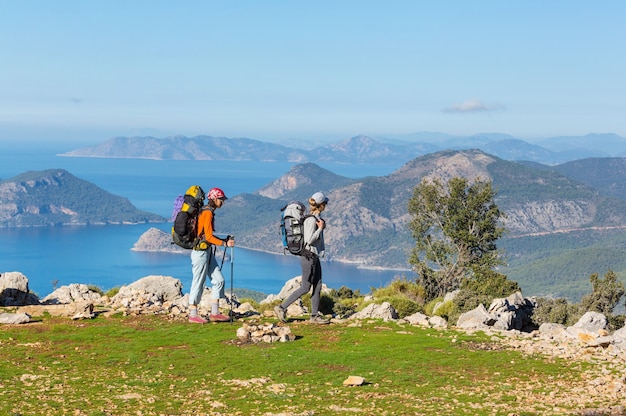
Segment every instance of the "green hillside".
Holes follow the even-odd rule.
[[[133,206],[128,199],[111,194],[92,183],[78,178],[61,168],[42,171],[30,171],[0,182],[0,226],[39,226],[71,224],[132,223],[155,222],[165,221],[161,216],[139,210]]]
[[[240,245],[279,253],[281,249],[278,227],[281,207],[291,199],[305,200],[313,191],[323,190],[332,200],[324,214],[328,225],[326,236],[328,258],[362,263],[372,267],[408,268],[408,254],[415,243],[407,227],[407,205],[415,187],[423,177],[434,173],[468,177],[483,176],[492,181],[497,192],[496,202],[518,228],[496,243],[506,252],[509,265],[501,270],[511,279],[518,282],[527,296],[548,294],[577,300],[590,291],[589,276],[594,273],[604,274],[609,269],[615,271],[622,280],[626,274],[626,264],[621,255],[626,244],[626,236],[621,227],[626,227],[626,200],[602,195],[591,186],[541,166],[505,161],[476,150],[440,152],[417,158],[390,175],[347,181],[313,164],[299,165],[264,189],[271,189],[282,196],[277,198],[245,194],[230,199],[218,215],[218,230],[238,235]],[[289,188],[279,189],[287,183]]]

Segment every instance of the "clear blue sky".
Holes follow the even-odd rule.
[[[0,140],[69,140],[96,143],[114,136],[151,135],[158,137],[180,134],[255,138],[265,140],[346,138],[360,134],[388,136],[427,131],[466,135],[484,132],[501,132],[527,139],[612,132],[626,137],[626,1],[381,1],[271,1],[9,0],[0,1]]]

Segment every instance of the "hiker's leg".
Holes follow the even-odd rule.
[[[311,298],[311,316],[314,316],[318,314],[320,301],[321,291],[322,286],[321,265],[318,257],[316,256],[312,266],[312,270],[311,283],[313,288]]]
[[[209,265],[212,287],[211,296],[212,300],[211,313],[214,314],[219,314],[219,299],[225,297],[224,292],[225,280],[219,267],[215,256],[212,256]]]
[[[190,307],[197,308],[197,306],[200,302],[208,270],[208,265],[207,263],[208,251],[192,250],[191,254],[192,270],[192,274],[193,276],[190,290],[189,301]]]
[[[301,286],[289,295],[280,305],[284,310],[296,300],[307,293],[308,293],[311,287],[310,277],[312,270],[313,265],[312,261],[301,255],[301,266],[302,270],[301,281]]]

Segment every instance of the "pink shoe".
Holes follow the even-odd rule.
[[[208,322],[207,320],[198,315],[194,315],[196,316],[189,316],[189,322],[194,323],[204,324]]]
[[[230,322],[230,318],[222,314],[218,314],[220,313],[216,314],[210,314],[209,317],[210,321],[213,322]]]

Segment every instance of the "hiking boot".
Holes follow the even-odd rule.
[[[195,315],[193,316],[189,316],[189,319],[188,319],[190,323],[195,323],[204,324],[208,322],[207,320],[203,318],[199,315]]]
[[[313,315],[315,316],[311,316],[310,321],[311,323],[318,324],[330,324],[330,320],[327,319],[319,315]]]
[[[210,314],[209,316],[209,320],[212,322],[230,322],[231,319],[228,317],[222,314],[218,313],[219,314]]]
[[[286,311],[281,305],[277,305],[274,309],[274,312],[276,316],[281,322],[285,323],[287,322],[286,315]]]

